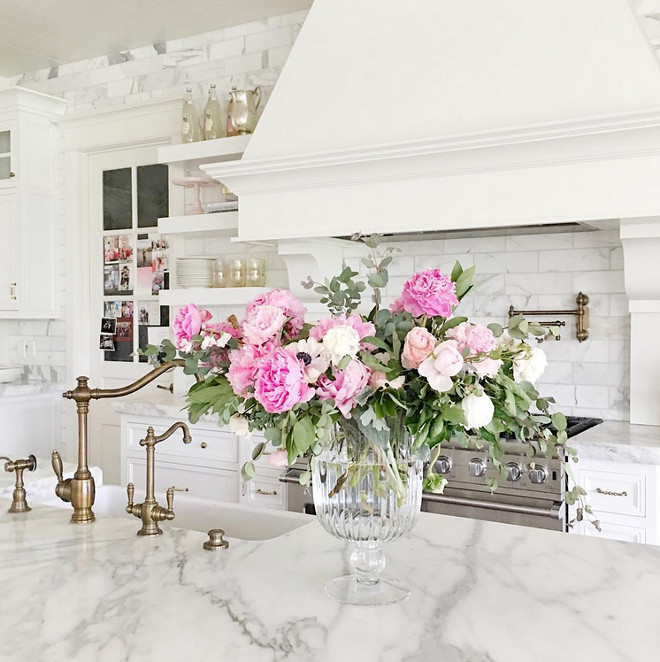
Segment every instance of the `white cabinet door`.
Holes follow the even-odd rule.
[[[12,191],[0,191],[0,311],[13,311],[18,310],[18,298],[15,269],[16,264],[17,200],[17,195]]]

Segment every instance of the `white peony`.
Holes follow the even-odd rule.
[[[328,330],[322,340],[324,346],[332,363],[336,364],[340,362],[344,356],[348,355],[352,357],[356,356],[360,347],[360,337],[355,329],[347,325],[343,326],[337,326]]]
[[[477,429],[487,425],[492,421],[494,413],[494,405],[490,398],[484,393],[478,394],[473,392],[466,396],[461,403],[461,407],[464,413],[466,420],[465,428],[469,429]]]
[[[207,334],[202,341],[201,345],[201,349],[205,350],[213,347],[224,348],[227,344],[231,338],[231,334],[224,332],[218,338],[212,333]]]
[[[238,436],[242,436],[249,437],[251,434],[249,427],[248,420],[244,417],[239,414],[235,414],[230,417],[229,424],[230,429],[232,433]]]
[[[548,364],[547,357],[541,348],[537,347],[532,348],[530,347],[528,351],[520,354],[513,362],[513,375],[516,382],[526,381],[533,384],[540,378]]]

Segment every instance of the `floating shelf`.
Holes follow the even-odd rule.
[[[198,305],[221,306],[238,306],[247,304],[247,302],[271,289],[264,287],[245,287],[241,288],[187,288],[163,290],[159,293],[160,304],[173,306],[194,303]]]
[[[222,212],[159,218],[158,223],[159,232],[163,234],[180,234],[203,233],[211,233],[218,236],[236,236],[238,229],[238,211]]]
[[[181,162],[200,163],[229,161],[240,159],[251,138],[251,134],[220,138],[213,140],[177,144],[158,148],[158,162],[164,164]]]

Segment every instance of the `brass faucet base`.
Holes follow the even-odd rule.
[[[37,466],[37,461],[34,455],[30,455],[27,459],[20,459],[13,461],[7,457],[0,458],[8,460],[4,466],[5,471],[10,472],[15,472],[16,476],[15,485],[12,496],[12,503],[7,512],[12,513],[23,513],[32,510],[27,503],[26,496],[26,490],[24,489],[23,474],[25,470],[34,471]]]
[[[26,498],[26,494],[25,489],[15,489],[12,496],[12,503],[10,507],[7,512],[12,513],[20,513],[27,512],[33,510],[27,505]]]

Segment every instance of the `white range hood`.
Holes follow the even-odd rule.
[[[239,236],[245,240],[340,235],[362,232],[416,231],[573,221],[660,214],[660,71],[628,0],[366,0],[315,0],[246,152],[240,161],[205,166],[206,171],[240,195]]]

